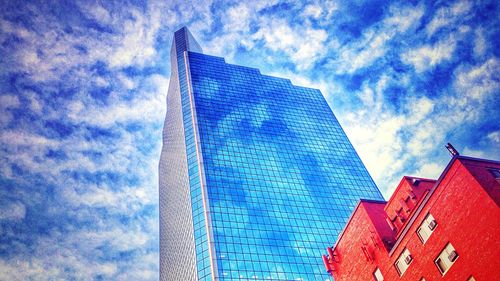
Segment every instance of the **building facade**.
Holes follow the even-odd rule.
[[[327,249],[328,255],[323,256],[326,269],[337,281],[352,280],[410,280],[414,281],[447,280],[454,281],[499,280],[500,272],[500,192],[500,162],[461,156],[454,156],[438,180],[404,177],[388,202],[369,200],[360,201],[334,247]]]
[[[324,273],[322,262],[315,254],[334,241],[361,196],[377,200],[383,199],[381,195],[320,91],[293,85],[289,80],[263,75],[256,69],[228,64],[221,58],[204,54],[186,27],[175,32],[171,52],[171,76],[167,99],[167,111],[163,134],[163,145],[159,167],[160,221],[160,280],[328,280],[329,276]],[[323,221],[326,216],[332,218],[333,223]]]

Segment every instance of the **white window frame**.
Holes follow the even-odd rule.
[[[394,264],[395,267],[399,275],[400,276],[401,276],[405,273],[409,266],[413,261],[413,258],[407,248],[405,248],[398,258]]]
[[[383,281],[384,279],[384,278],[379,268],[377,267],[375,271],[374,270],[373,275],[376,281]]]
[[[432,214],[429,213],[424,220],[420,226],[416,231],[417,235],[422,243],[425,244],[438,225]],[[434,224],[434,226],[432,229],[432,224]]]
[[[441,252],[434,262],[440,273],[444,276],[449,270],[459,257],[459,256],[455,249],[451,243],[447,243],[445,247]],[[456,256],[453,261],[448,258],[451,256],[452,252],[455,252]]]

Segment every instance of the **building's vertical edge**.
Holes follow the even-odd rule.
[[[212,276],[212,280],[216,281],[220,279],[218,277],[217,260],[217,256],[216,256],[212,225],[211,220],[209,202],[203,160],[203,154],[202,156],[200,137],[198,127],[195,103],[190,72],[188,52],[184,51],[184,59],[186,70],[187,84],[187,88],[190,100],[191,110],[195,144],[198,163],[202,200],[204,211],[205,223],[207,234],[208,248],[210,259],[210,263]]]
[[[199,160],[199,148],[195,140],[196,124],[193,118],[194,114],[192,100],[189,90],[190,76],[185,53],[193,48],[200,51],[200,49],[195,42],[194,38],[189,38],[190,35],[186,28],[182,28],[174,33],[176,47],[175,56],[177,70],[179,82],[184,134],[185,153],[187,160],[188,178],[190,194],[191,199],[190,204],[192,219],[191,223],[194,236],[195,259],[197,279],[201,281],[213,280],[212,265],[209,247],[207,226],[206,225],[206,212],[203,195],[201,178]]]
[[[344,137],[347,141],[346,144],[350,146],[356,157],[360,162],[361,164],[360,166],[365,172],[368,176],[367,178],[371,181],[372,185],[376,188],[374,190],[378,193],[379,197],[377,200],[385,200],[383,195],[382,193],[376,184],[372,176],[366,167],[365,163],[364,163],[356,149],[347,135],[343,127],[342,126],[334,113],[332,108],[328,105],[329,108],[331,112],[333,118],[338,125],[339,128]],[[325,103],[328,104],[328,102],[322,93],[318,90],[323,98]],[[355,205],[358,202],[354,202]]]
[[[186,50],[193,52],[202,53],[203,53],[203,51],[201,47],[194,38],[193,36],[187,28],[185,28],[186,40],[187,46]]]
[[[178,71],[176,42],[174,37],[171,52],[171,76],[167,96],[167,109],[163,131],[163,143],[159,166],[159,195],[160,245],[160,281],[175,281],[179,280],[194,281],[198,280],[196,265],[196,254],[192,211],[185,138],[185,128],[182,111],[181,90]]]

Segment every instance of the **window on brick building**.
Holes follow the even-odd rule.
[[[500,179],[500,169],[488,169],[493,176],[497,179]]]
[[[405,248],[395,263],[395,267],[398,272],[398,273],[401,277],[405,272],[413,260],[413,258],[410,253],[408,249]]]
[[[375,268],[377,269],[373,272],[373,275],[376,281],[383,281],[384,279],[384,278],[379,268]]]
[[[458,257],[458,253],[455,250],[451,243],[448,243],[435,261],[435,263],[442,275],[444,275],[454,263]]]
[[[417,234],[420,239],[422,243],[425,243],[428,239],[436,227],[437,223],[432,215],[429,213],[424,220],[420,226],[417,230]]]

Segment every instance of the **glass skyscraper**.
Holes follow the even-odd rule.
[[[171,76],[167,98],[167,111],[163,134],[163,146],[159,168],[160,182],[160,279],[176,281],[203,280],[331,280],[324,268],[321,257],[325,247],[333,245],[337,236],[360,197],[379,200],[383,198],[319,90],[296,86],[286,79],[263,75],[257,69],[228,64],[221,58],[204,54],[186,27],[175,32],[171,52]]]

